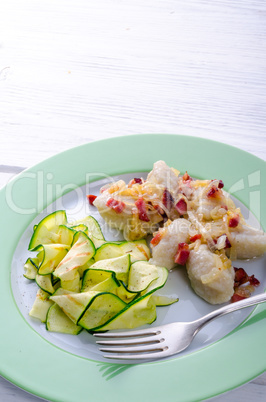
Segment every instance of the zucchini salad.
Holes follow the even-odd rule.
[[[25,271],[24,276],[30,280],[35,280],[38,286],[37,294],[29,315],[45,323],[48,331],[77,335],[84,329],[88,331],[102,331],[123,328],[133,328],[146,324],[151,324],[156,318],[156,306],[170,305],[179,299],[156,295],[156,291],[165,285],[169,272],[166,268],[149,263],[150,253],[146,240],[111,242],[106,241],[98,223],[91,215],[73,224],[68,224],[65,211],[59,210],[47,216],[36,226],[29,244],[29,250],[36,253],[36,257],[28,258],[24,266]]]
[[[111,242],[105,239],[99,224],[94,217],[90,216],[70,224],[65,211],[61,210],[53,212],[35,225],[28,248],[34,255],[28,258],[24,266],[24,278],[35,281],[38,286],[35,300],[29,314],[44,323],[48,331],[70,334],[78,334],[84,329],[90,332],[118,329],[129,329],[152,323],[156,320],[157,306],[168,306],[178,301],[178,298],[159,295],[159,291],[166,283],[170,270],[185,269],[192,289],[201,298],[211,304],[217,304],[236,301],[250,296],[260,282],[254,275],[248,275],[243,268],[234,268],[232,261],[262,256],[266,250],[266,234],[248,225],[240,211],[224,188],[222,180],[198,180],[193,178],[186,172],[181,175],[179,171],[166,165],[164,161],[157,161],[145,180],[139,176],[126,183],[122,180],[108,184],[101,188],[99,195],[87,194],[88,202],[97,209],[107,225],[122,232],[125,240]]]

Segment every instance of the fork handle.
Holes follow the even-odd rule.
[[[266,293],[262,293],[264,294],[259,294],[255,296],[244,299],[225,306],[213,311],[210,313],[206,315],[195,321],[193,321],[199,325],[199,326],[196,332],[196,333],[204,326],[214,319],[229,313],[258,304],[265,302],[266,302]]]

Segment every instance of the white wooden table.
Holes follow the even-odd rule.
[[[8,0],[0,3],[0,187],[23,169],[66,149],[98,139],[137,133],[169,133],[199,136],[227,143],[248,151],[265,160],[266,150],[266,2],[262,0],[175,0],[74,0]],[[266,399],[266,373],[249,383],[215,399],[222,402],[260,402]],[[9,402],[36,401],[40,399],[19,389],[2,378],[0,384],[0,401]]]

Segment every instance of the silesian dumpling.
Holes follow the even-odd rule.
[[[175,265],[174,260],[176,254],[178,250],[178,244],[183,243],[187,243],[189,239],[189,231],[191,224],[188,220],[181,218],[175,220],[163,229],[162,228],[159,232],[162,238],[156,247],[151,244],[152,253],[152,257],[150,261],[153,264],[163,266],[170,270]]]
[[[152,233],[158,228],[158,224],[164,220],[164,216],[174,219],[179,216],[177,211],[172,207],[174,198],[178,188],[178,178],[179,172],[174,169],[170,168],[163,161],[159,161],[154,164],[154,168],[149,174],[147,180],[140,178],[136,178],[132,180],[127,184],[122,180],[105,187],[101,188],[101,194],[94,200],[93,205],[97,207],[98,211],[110,226],[122,230],[126,240],[135,240],[140,239]]]
[[[261,256],[266,252],[266,234],[262,230],[258,230],[251,227],[247,225],[241,225],[237,230],[231,231],[231,242],[233,247],[235,251],[235,255],[237,259],[248,259]]]
[[[230,300],[234,292],[234,281],[235,273],[230,261],[222,255],[213,253],[209,250],[207,245],[201,244],[197,250],[191,250],[186,265],[188,275],[191,285],[195,292],[198,295],[211,304],[218,304],[226,302]]]

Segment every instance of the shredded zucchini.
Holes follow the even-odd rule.
[[[150,255],[150,250],[145,240],[116,242],[109,242],[105,240],[98,222],[90,216],[69,225],[65,211],[56,211],[44,218],[39,224],[34,226],[33,233],[29,246],[30,251],[37,253],[35,257],[29,257],[24,266],[25,278],[35,281],[38,286],[36,298],[29,315],[45,323],[48,331],[58,332],[75,335],[80,333],[84,329],[90,332],[124,328],[133,328],[146,324],[151,324],[156,318],[156,305],[168,305],[178,300],[156,295],[156,291],[165,285],[169,273],[166,268],[153,265],[148,262]]]

